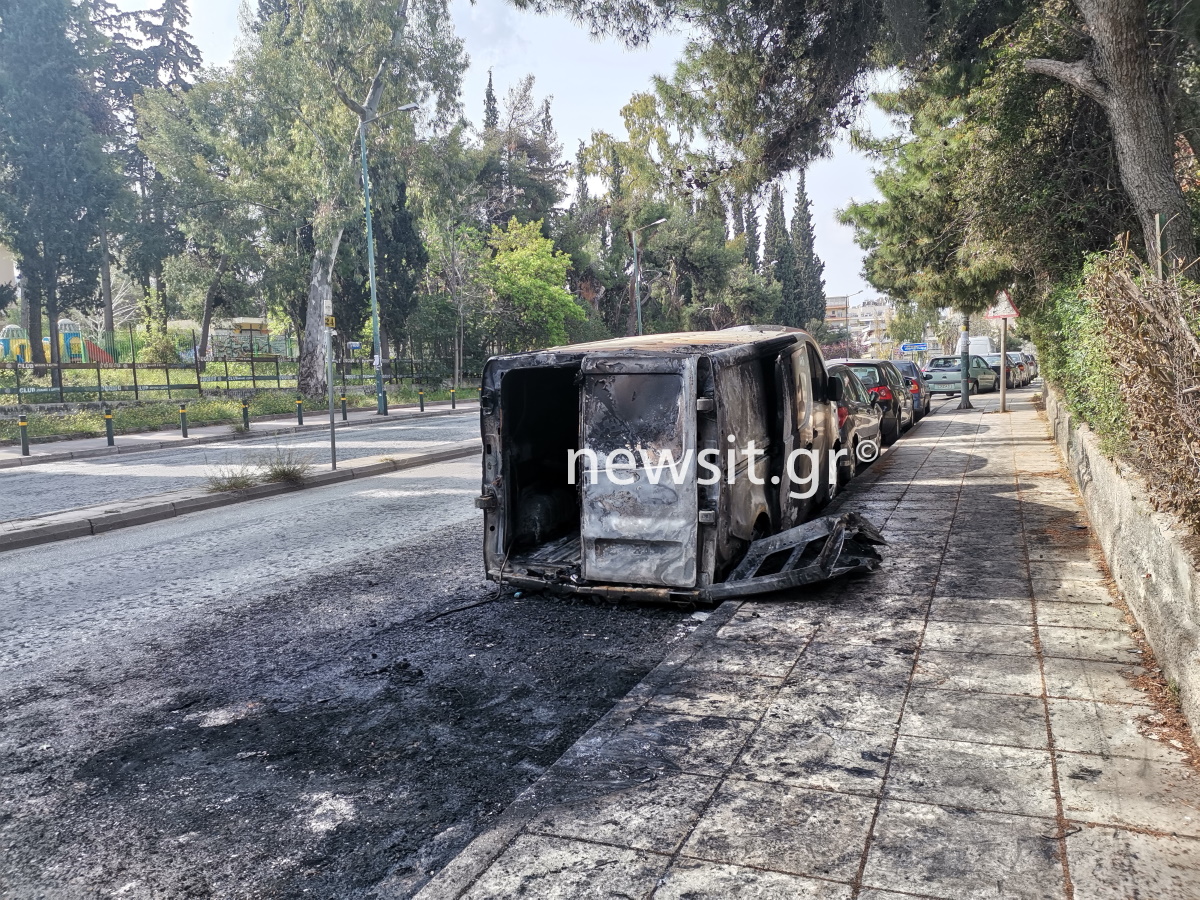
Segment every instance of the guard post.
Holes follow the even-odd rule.
[[[297,423],[300,427],[304,424],[303,401],[302,397],[298,396],[296,400],[296,409]]]
[[[419,389],[419,397],[420,411],[423,412],[425,411],[425,393],[423,389]]]
[[[21,455],[26,457],[30,455],[28,432],[28,426],[27,415],[20,415],[18,424],[19,426]]]
[[[454,388],[450,388],[451,399],[451,403],[452,409],[456,409],[456,392]]]
[[[248,431],[250,427],[249,405],[247,400],[243,397],[241,405],[243,428]]]
[[[179,412],[181,433],[183,438],[188,438],[187,408],[185,403],[180,403]]]
[[[107,443],[107,445],[111,447],[115,445],[114,429],[113,420],[113,415],[111,407],[107,406],[104,409],[104,421]]]

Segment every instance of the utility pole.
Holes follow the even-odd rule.
[[[974,409],[969,399],[970,377],[970,350],[969,329],[970,313],[963,313],[959,341],[961,382],[960,383],[960,403],[957,408],[961,410]]]

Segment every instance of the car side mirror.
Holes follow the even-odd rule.
[[[922,373],[925,380],[931,380],[932,378],[932,373],[924,372],[926,373]]]
[[[841,403],[844,399],[844,385],[840,378],[831,378],[828,382],[828,392],[830,400],[834,402]]]

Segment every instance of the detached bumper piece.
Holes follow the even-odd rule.
[[[856,512],[818,518],[773,536],[753,542],[742,561],[723,583],[709,587],[704,593],[714,600],[767,593],[804,586],[852,573],[874,571],[882,560],[879,548],[887,543],[877,528]]]

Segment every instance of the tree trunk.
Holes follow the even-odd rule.
[[[215,299],[220,283],[227,268],[229,260],[229,254],[222,254],[213,277],[210,282],[206,291],[203,309],[199,350],[200,355],[205,358],[208,354],[208,346]]]
[[[103,330],[105,334],[105,350],[111,354],[114,350],[113,343],[113,334],[115,330],[114,317],[111,272],[106,222],[102,221],[99,228],[100,258],[101,292],[103,305]]]
[[[48,324],[50,352],[49,361],[54,367],[51,373],[53,386],[58,388],[61,384],[61,360],[58,323],[59,316],[57,290],[57,272],[52,272],[45,285],[46,297],[46,309]]]
[[[324,317],[332,314],[332,276],[343,232],[338,228],[328,251],[318,247],[313,258],[303,337],[300,350],[298,384],[301,394],[312,397],[319,397],[327,391],[327,365],[324,334]]]
[[[28,284],[21,297],[21,326],[25,329],[30,348],[29,358],[26,362],[46,363],[46,359],[42,342],[42,305],[36,291],[29,289]]]
[[[1049,75],[1072,86],[1101,104],[1112,131],[1121,181],[1140,222],[1148,259],[1153,263],[1158,257],[1156,214],[1162,217],[1162,249],[1165,267],[1174,269],[1191,263],[1196,257],[1189,207],[1174,173],[1175,143],[1166,87],[1155,79],[1146,0],[1076,0],[1093,43],[1087,58],[1071,63],[1041,59],[1026,60],[1027,71]]]

